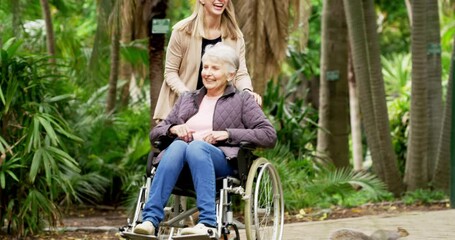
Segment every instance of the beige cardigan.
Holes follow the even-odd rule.
[[[193,37],[183,31],[174,29],[171,35],[167,49],[166,56],[166,60],[164,76],[164,81],[161,88],[155,109],[153,119],[165,119],[171,110],[179,95],[187,91],[192,91],[196,89],[201,60],[202,37]],[[239,37],[235,40],[223,37],[222,42],[234,48],[239,56],[240,62],[239,68],[235,79],[233,83],[236,88],[240,90],[248,89],[253,90],[252,83],[246,67],[245,56],[245,45],[243,37]]]

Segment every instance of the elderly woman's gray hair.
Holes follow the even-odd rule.
[[[207,58],[208,59],[214,59],[218,61],[221,61],[226,65],[228,73],[236,73],[239,67],[239,58],[235,50],[231,47],[221,42],[220,42],[214,45],[209,45],[205,48],[205,52],[202,58],[202,62],[205,62]]]

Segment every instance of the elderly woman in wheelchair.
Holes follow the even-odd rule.
[[[133,229],[134,234],[155,235],[165,216],[164,208],[185,165],[190,169],[192,180],[196,194],[196,203],[199,214],[198,222],[195,226],[184,228],[180,231],[180,235],[207,234],[212,238],[219,238],[217,218],[216,195],[216,179],[221,177],[232,176],[235,170],[229,159],[237,158],[240,142],[248,142],[258,147],[269,148],[274,146],[276,141],[276,132],[251,94],[244,92],[237,91],[231,82],[234,78],[239,65],[239,59],[234,49],[221,43],[214,45],[208,46],[202,59],[202,76],[204,87],[193,92],[188,92],[181,95],[168,117],[157,125],[150,133],[150,138],[152,142],[164,136],[174,139],[170,145],[158,155],[159,164],[152,182],[149,197],[142,211],[142,222]]]

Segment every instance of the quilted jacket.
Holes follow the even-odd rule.
[[[228,158],[236,157],[239,149],[237,146],[243,141],[250,142],[258,147],[269,148],[274,146],[277,138],[275,129],[266,117],[252,95],[244,91],[239,91],[229,84],[224,93],[218,100],[215,107],[213,121],[213,131],[227,131],[229,134],[229,139],[222,143],[217,144]],[[170,127],[184,123],[191,117],[197,113],[200,104],[207,91],[204,87],[199,90],[188,92],[180,96],[167,118],[159,123],[150,133],[150,139],[152,142],[156,140],[161,136],[168,135]]]

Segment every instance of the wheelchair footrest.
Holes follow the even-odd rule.
[[[157,240],[158,238],[156,236],[152,235],[148,235],[138,234],[131,232],[123,232],[120,234],[123,238],[127,239],[134,240]]]
[[[176,236],[171,239],[175,240],[214,240],[218,238],[215,238],[215,237],[204,234],[202,235],[186,235]]]

